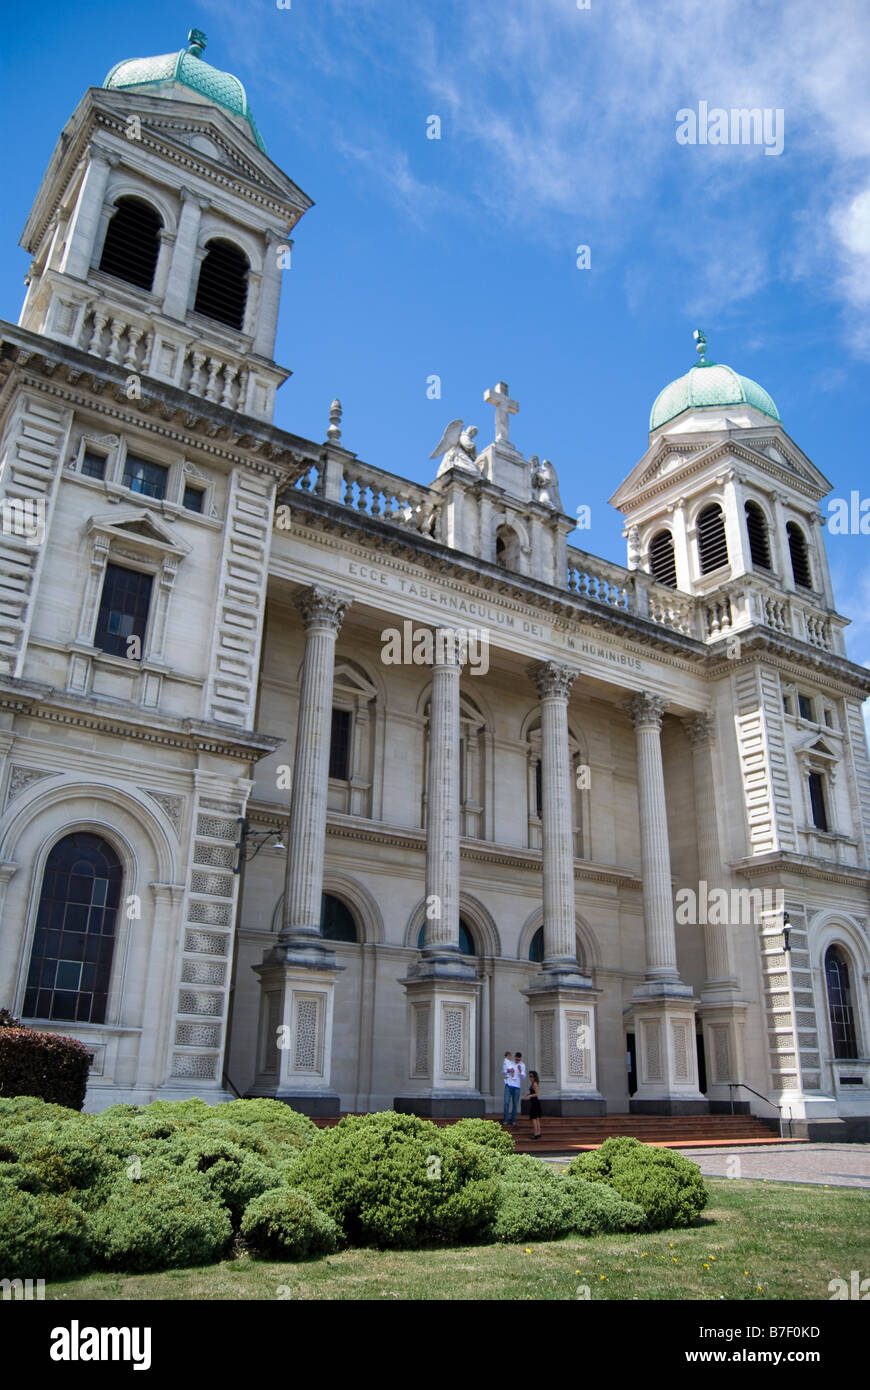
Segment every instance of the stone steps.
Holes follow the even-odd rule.
[[[604,1117],[544,1117],[541,1122],[542,1136],[540,1140],[533,1139],[531,1121],[524,1114],[508,1132],[513,1136],[517,1151],[523,1153],[571,1154],[596,1148],[610,1137],[628,1136],[659,1146],[677,1148],[716,1148],[806,1142],[792,1139],[780,1140],[778,1122],[749,1114],[718,1115],[668,1116],[618,1114]],[[322,1127],[335,1125],[340,1117],[316,1118],[315,1123]],[[455,1123],[452,1119],[437,1119],[433,1122],[441,1126]],[[488,1119],[501,1123],[501,1114],[488,1114]]]

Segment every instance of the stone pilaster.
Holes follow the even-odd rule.
[[[335,644],[349,601],[333,590],[312,587],[303,591],[296,600],[305,624],[305,651],[296,736],[282,928],[277,943],[255,970],[260,980],[261,1006],[257,1080],[251,1094],[276,1096],[308,1114],[338,1114],[340,1098],[331,1090],[331,1054],[335,980],[339,969],[333,952],[324,945],[320,930],[326,826]]]
[[[60,267],[63,273],[83,280],[87,278],[94,256],[110,169],[119,162],[118,156],[92,143],[89,147],[89,160],[80,191],[67,232],[67,249]]]
[[[451,630],[438,629],[435,634],[432,695],[430,703],[427,795],[426,890],[425,942],[422,959],[403,981],[407,996],[408,1054],[408,1093],[393,1100],[397,1111],[429,1115],[483,1115],[484,1105],[477,1081],[477,1021],[480,986],[473,963],[461,955],[459,941],[460,845],[460,652]]]
[[[193,277],[196,258],[197,240],[202,213],[208,206],[208,201],[182,187],[181,191],[182,207],[170,262],[162,310],[168,317],[183,321],[194,299]]]
[[[637,1052],[638,1089],[629,1106],[635,1113],[705,1113],[709,1108],[706,1098],[699,1092],[695,1030],[695,1009],[692,989],[681,982],[678,974],[665,787],[661,747],[661,724],[667,702],[648,692],[640,692],[629,699],[627,708],[636,729],[645,947],[646,953],[645,983],[633,992],[632,1004]]]

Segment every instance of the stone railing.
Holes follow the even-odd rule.
[[[567,584],[569,589],[580,597],[587,598],[625,612],[637,612],[632,572],[576,549],[569,547]]]
[[[225,356],[204,348],[197,341],[170,342],[161,336],[156,343],[151,320],[128,310],[121,312],[98,300],[86,305],[82,314],[77,346],[131,373],[157,376],[196,396],[229,409],[245,410],[248,372],[230,353]]]

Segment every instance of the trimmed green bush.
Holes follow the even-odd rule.
[[[501,1155],[509,1156],[515,1153],[514,1137],[508,1133],[496,1122],[480,1118],[469,1117],[456,1122],[449,1127],[450,1134],[459,1139],[476,1143],[494,1151]]]
[[[241,1232],[252,1253],[258,1257],[299,1260],[334,1251],[338,1243],[338,1229],[334,1221],[317,1207],[308,1194],[301,1190],[282,1187],[264,1192],[249,1204],[242,1219]]]
[[[76,1203],[65,1197],[46,1192],[32,1193],[2,1179],[0,1183],[0,1272],[4,1278],[60,1278],[88,1270],[93,1262],[91,1243],[84,1213]]]
[[[646,1214],[646,1229],[653,1230],[692,1225],[697,1221],[707,1201],[707,1192],[698,1166],[675,1151],[646,1145],[633,1138],[610,1138],[597,1150],[574,1159],[569,1166],[569,1175],[589,1181],[605,1183],[625,1199],[642,1207]]]
[[[281,1179],[272,1168],[219,1133],[195,1133],[176,1135],[166,1146],[166,1161],[178,1163],[184,1170],[197,1172],[204,1176],[213,1194],[229,1212],[235,1227],[239,1223],[245,1210],[253,1199],[281,1184]]]
[[[91,1056],[84,1045],[76,1040],[51,1033],[37,1032],[24,1027],[11,1026],[7,1023],[0,1031],[0,1096],[33,1096],[80,1111],[84,1103]]]
[[[353,1245],[375,1245],[384,1248],[407,1248],[433,1241],[474,1240],[492,1223],[499,1203],[495,1158],[481,1146],[450,1137],[450,1132],[414,1116],[382,1112],[370,1115],[345,1117],[336,1127],[318,1132],[317,1140],[289,1165],[285,1177],[291,1186],[302,1188],[336,1223],[345,1239]]]
[[[174,1177],[144,1170],[138,1182],[122,1176],[114,1183],[105,1202],[89,1219],[91,1237],[101,1265],[114,1270],[136,1272],[206,1264],[219,1258],[231,1240],[232,1224],[228,1213],[214,1196],[205,1176],[185,1170]]]
[[[572,1203],[564,1185],[548,1165],[529,1155],[514,1155],[502,1161],[499,1180],[500,1204],[491,1229],[493,1238],[510,1242],[556,1239],[566,1234],[572,1229]]]
[[[285,1103],[268,1098],[236,1099],[212,1109],[213,1118],[223,1125],[230,1126],[243,1134],[247,1131],[254,1131],[258,1141],[276,1154],[284,1154],[291,1149],[303,1149],[315,1141],[320,1131],[310,1118],[293,1110]]]
[[[646,1223],[646,1213],[642,1207],[626,1200],[615,1191],[601,1182],[592,1182],[567,1174],[562,1179],[563,1187],[571,1206],[571,1230],[585,1236],[642,1230]]]

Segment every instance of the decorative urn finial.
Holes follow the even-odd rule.
[[[327,434],[328,439],[336,444],[341,436],[341,431],[342,407],[339,399],[335,398],[331,403],[329,416],[330,424]]]

